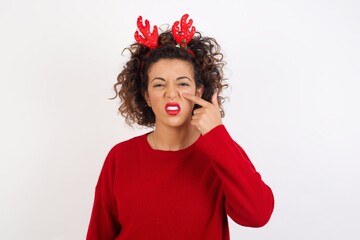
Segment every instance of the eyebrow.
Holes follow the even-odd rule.
[[[181,77],[177,77],[176,80],[176,81],[184,79],[192,80],[188,77],[186,76],[179,76]],[[154,77],[151,81],[151,82],[155,80],[158,80],[165,81],[165,79],[161,77]]]
[[[189,77],[185,76],[180,76],[182,77],[178,77],[176,80],[186,79],[191,80]]]
[[[151,81],[151,82],[155,80],[160,80],[165,81],[165,79],[160,77],[154,77]]]

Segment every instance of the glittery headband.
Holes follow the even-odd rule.
[[[193,20],[191,19],[187,22],[189,15],[184,13],[180,21],[176,21],[172,26],[172,33],[175,40],[177,44],[176,47],[182,48],[186,50],[193,55],[195,54],[188,48],[188,44],[195,34],[196,28],[192,26]],[[158,29],[156,25],[154,25],[152,33],[150,30],[150,23],[146,18],[144,26],[142,19],[142,16],[138,16],[137,23],[138,29],[133,36],[138,43],[151,49],[154,49],[158,47]],[[141,32],[142,36],[138,33]]]

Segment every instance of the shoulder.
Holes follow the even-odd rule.
[[[111,148],[107,155],[103,164],[103,172],[108,172],[106,171],[114,172],[118,164],[119,164],[125,160],[134,157],[139,151],[146,141],[146,135],[148,134],[143,134],[118,143]]]
[[[148,133],[133,137],[129,139],[118,143],[111,148],[108,155],[111,156],[116,156],[120,154],[129,153],[133,152],[139,149],[139,147],[142,147],[146,142],[146,138],[147,134]]]

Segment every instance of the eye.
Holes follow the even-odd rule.
[[[184,87],[189,86],[191,85],[187,82],[180,82],[179,85],[180,86]]]
[[[159,88],[164,86],[164,84],[160,83],[157,83],[153,84],[154,89],[155,88]]]

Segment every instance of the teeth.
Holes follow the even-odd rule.
[[[176,106],[169,106],[168,105],[167,110],[174,111],[178,110],[179,108]]]

